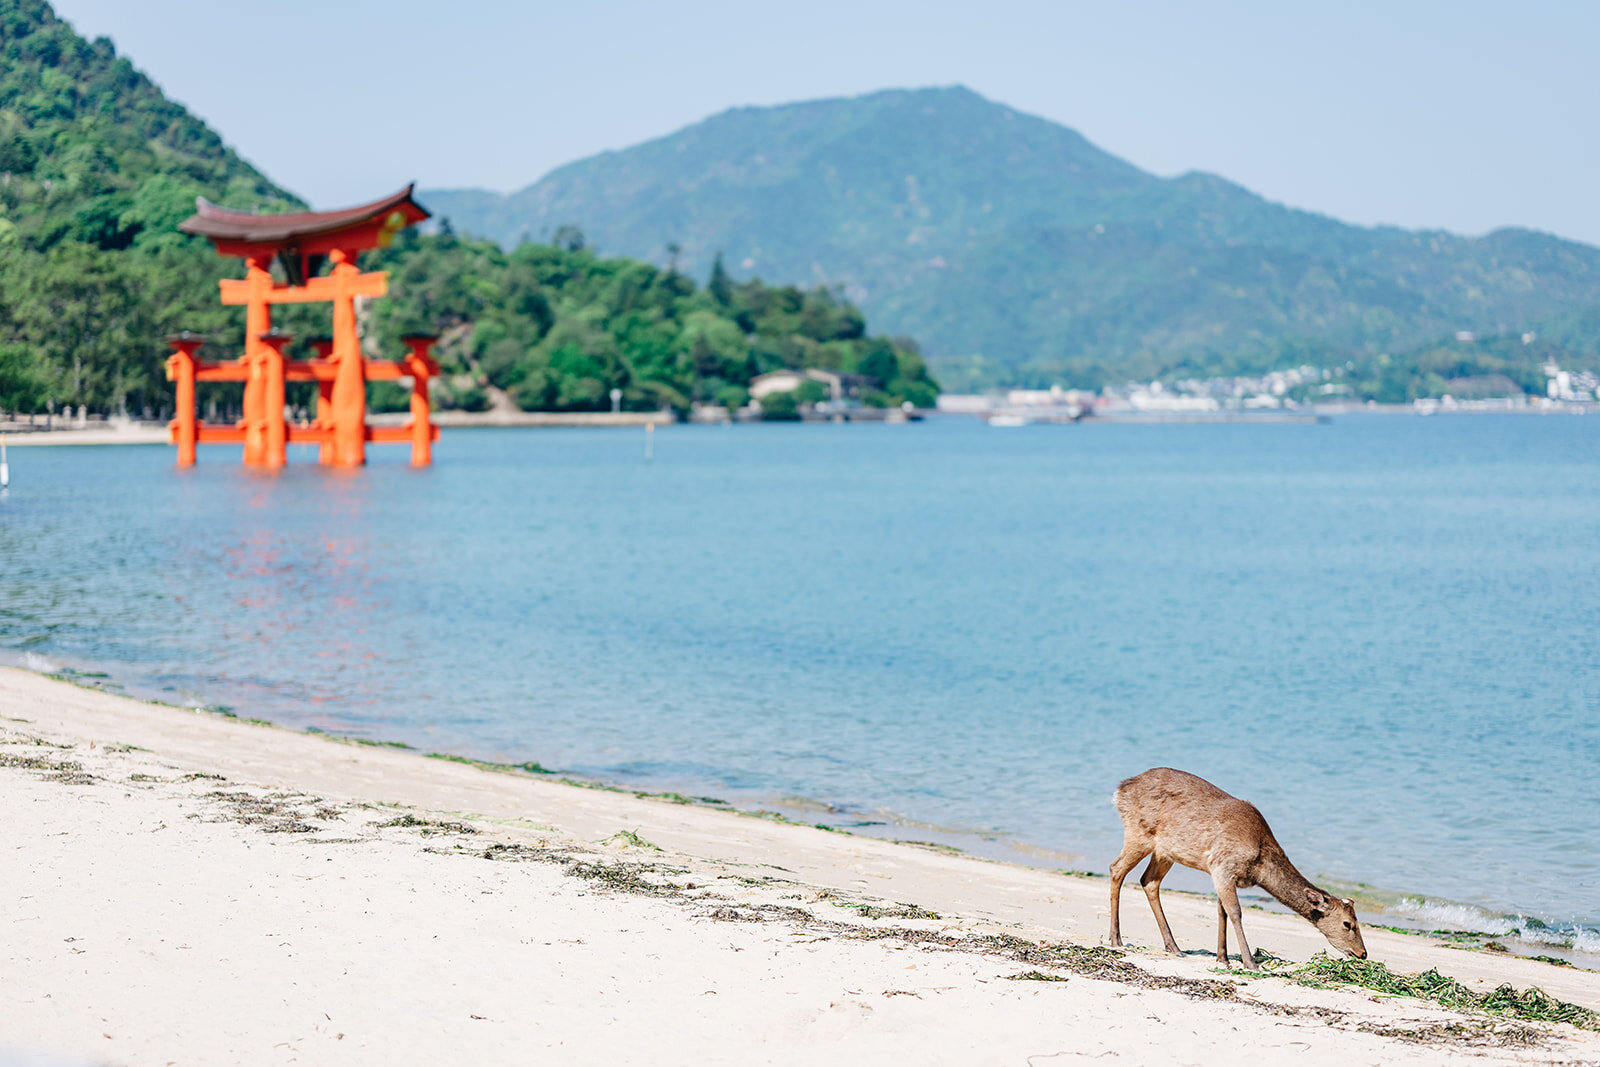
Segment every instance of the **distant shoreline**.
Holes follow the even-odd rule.
[[[1600,408],[1592,405],[1492,407],[1441,406],[1423,410],[1410,403],[1383,405],[1326,405],[1290,410],[1256,411],[1133,411],[1095,414],[1076,420],[1055,419],[1045,410],[1028,422],[1044,423],[1074,421],[1087,425],[1272,424],[1303,424],[1323,422],[1335,416],[1362,415],[1416,416],[1421,417],[1473,415],[1548,416],[1584,415]],[[434,413],[433,423],[443,428],[468,428],[591,427],[602,428],[714,424],[675,419],[668,412],[485,412],[443,411]],[[86,426],[70,424],[48,428],[10,422],[0,429],[8,447],[55,445],[150,445],[171,443],[166,423],[132,422],[113,425],[97,421]],[[410,415],[383,413],[368,417],[370,426],[403,425]],[[918,411],[922,417],[984,418],[986,413]]]
[[[517,412],[482,412],[443,411],[434,413],[432,423],[443,428],[470,427],[636,427],[674,424],[670,414],[659,412]],[[87,425],[70,424],[48,428],[11,423],[0,430],[8,446],[69,445],[145,445],[170,443],[168,427],[165,422],[129,422],[115,425],[98,422]],[[368,424],[375,426],[404,425],[411,417],[405,413],[380,413],[369,417]]]

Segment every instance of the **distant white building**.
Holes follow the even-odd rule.
[[[1135,390],[1128,395],[1128,404],[1137,411],[1216,411],[1220,406],[1215,397],[1178,395],[1153,388]]]
[[[749,389],[750,398],[757,400],[776,393],[792,392],[808,381],[817,381],[829,390],[830,398],[836,402],[842,399],[844,391],[842,375],[817,369],[794,370],[784,369],[760,375],[752,379]]]
[[[792,391],[809,381],[820,383],[828,392],[830,402],[836,405],[859,396],[863,387],[876,384],[872,379],[856,374],[848,374],[813,368],[800,370],[782,369],[757,376],[752,380],[748,390],[752,400],[758,401],[768,395]]]
[[[1006,398],[1008,405],[1035,407],[1053,406],[1064,403],[1064,393],[1058,385],[1047,390],[1037,390],[1017,389],[1009,391]]]
[[[979,415],[989,413],[995,405],[994,397],[980,394],[941,394],[937,397],[936,404],[937,410],[943,413]]]

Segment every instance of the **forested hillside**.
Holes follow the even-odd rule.
[[[171,402],[162,337],[183,328],[205,333],[212,357],[231,358],[243,347],[243,312],[219,305],[216,281],[240,273],[239,264],[175,229],[201,195],[232,206],[272,211],[304,207],[294,195],[273,184],[116,52],[110,40],[85,41],[41,0],[0,0],[0,399],[0,410],[43,411],[82,406],[94,412],[158,413]],[[488,388],[501,388],[528,409],[582,410],[609,407],[608,390],[620,387],[629,408],[688,407],[695,399],[741,403],[752,375],[782,366],[820,366],[862,373],[873,379],[866,401],[930,403],[936,391],[912,343],[868,337],[861,314],[827,289],[770,288],[720,277],[703,289],[675,270],[594,254],[574,230],[558,245],[530,246],[508,255],[488,242],[408,235],[365,265],[393,271],[390,297],[375,304],[369,330],[381,353],[400,354],[399,333],[443,330],[441,402],[482,407]],[[277,321],[302,338],[327,332],[326,308],[280,307]]]
[[[1600,335],[1561,329],[1560,323],[1600,308],[1600,249],[1525,230],[1501,230],[1483,237],[1362,227],[1274,204],[1222,178],[1198,173],[1159,178],[1099,149],[1073,130],[992,102],[962,87],[730,110],[667,137],[563,166],[521,192],[504,196],[469,190],[427,193],[431,205],[462,231],[493,237],[509,247],[566,223],[579,225],[608,253],[659,259],[674,245],[694,271],[705,270],[720,250],[734,274],[780,282],[837,282],[882,328],[917,336],[941,374],[1084,385],[1171,373],[1183,365],[1252,369],[1305,360],[1325,365],[1397,355],[1458,333],[1560,335],[1573,356],[1592,360],[1600,350]]]

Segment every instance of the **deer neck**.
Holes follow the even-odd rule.
[[[1255,883],[1297,914],[1308,917],[1313,908],[1309,899],[1308,891],[1316,888],[1291,863],[1280,848],[1264,849],[1256,871]]]

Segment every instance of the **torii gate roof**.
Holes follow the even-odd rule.
[[[224,255],[252,255],[260,252],[292,249],[303,256],[336,249],[357,250],[378,246],[384,235],[429,218],[431,214],[413,199],[414,183],[390,196],[367,204],[332,211],[265,214],[224,207],[197,197],[196,213],[177,227],[182,232],[209,237]]]

